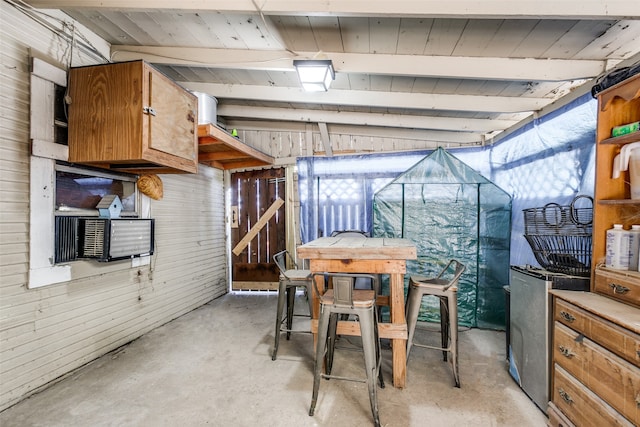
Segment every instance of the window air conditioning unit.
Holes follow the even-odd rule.
[[[103,218],[78,218],[78,238],[77,242],[78,248],[78,258],[90,258],[105,262],[130,258],[138,256],[153,254],[154,242],[154,219],[133,219],[119,218],[115,219]]]

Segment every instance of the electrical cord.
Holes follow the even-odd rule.
[[[75,25],[59,18],[41,11],[35,8],[21,0],[4,0],[36,22],[65,40],[69,42],[78,44],[82,51],[105,63],[111,62],[111,60],[103,55],[91,42],[87,37],[77,30]],[[47,20],[48,19],[56,22],[61,26],[57,27]],[[72,34],[68,34],[65,30],[67,28],[73,28]],[[82,41],[78,43],[74,40],[76,36]]]

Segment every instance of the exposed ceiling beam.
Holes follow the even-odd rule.
[[[428,116],[349,112],[320,110],[256,107],[237,105],[224,104],[217,107],[217,115],[225,117],[239,117],[265,120],[296,121],[312,123],[321,122],[336,124],[348,124],[357,125],[417,129],[450,130],[465,132],[488,132],[498,129],[505,129],[515,124],[517,121],[495,119],[491,120],[468,118],[436,117]]]
[[[398,0],[394,1],[382,0],[307,0],[303,1],[281,0],[258,1],[252,0],[156,0],[151,3],[147,0],[28,0],[27,3],[38,8],[59,9],[72,8],[113,9],[164,9],[187,10],[210,10],[225,13],[255,13],[259,7],[261,13],[268,15],[352,16],[390,16],[456,18],[463,16],[467,18],[508,19],[629,19],[640,18],[640,3],[632,0],[564,0],[560,1],[526,0],[498,0],[488,1],[466,0],[445,1],[439,0]]]
[[[290,87],[284,88],[253,85],[234,85],[191,82],[178,82],[184,87],[190,90],[206,93],[218,98],[231,98],[249,100],[274,101],[296,103],[340,105],[347,106],[364,106],[407,109],[511,113],[536,111],[552,102],[552,99],[542,98],[445,94],[433,94],[398,92],[366,91],[334,90],[312,93],[303,91],[300,87]]]
[[[336,72],[384,75],[395,75],[425,77],[439,77],[486,80],[551,81],[560,81],[591,78],[599,75],[607,70],[607,61],[521,58],[469,57],[376,54],[341,53],[337,52],[322,52],[325,57],[332,60]],[[292,59],[312,59],[318,52],[296,52],[296,55],[285,50],[270,51],[258,50],[190,48],[182,47],[130,46],[112,45],[111,58],[116,61],[125,61],[143,59],[157,64],[182,65],[194,67],[237,68],[273,71],[294,71]]]

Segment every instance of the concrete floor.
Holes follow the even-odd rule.
[[[224,296],[205,305],[70,374],[67,378],[0,413],[0,423],[3,427],[20,426],[255,426],[359,426],[373,424],[365,384],[339,380],[322,381],[315,416],[308,416],[312,384],[312,337],[308,334],[294,334],[289,342],[282,338],[277,361],[271,361],[276,296],[242,294]],[[517,386],[508,374],[505,359],[504,332],[470,329],[460,333],[460,351],[461,389],[454,388],[450,369],[437,351],[414,347],[408,365],[407,387],[401,390],[391,387],[391,351],[383,350],[383,370],[388,387],[379,390],[378,398],[381,423],[386,426],[544,426],[547,418]],[[341,338],[342,349],[335,350],[334,375],[363,376],[361,354],[343,349],[357,344],[357,338]],[[429,341],[434,334],[419,330],[416,338]]]

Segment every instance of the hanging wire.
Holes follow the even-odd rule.
[[[289,48],[281,41],[279,37],[274,36],[269,29],[269,26],[263,13],[262,8],[266,2],[265,0],[262,7],[257,5],[256,0],[252,0],[253,5],[260,16],[262,21],[265,26],[266,31],[270,34],[272,38],[278,42],[281,46],[284,49],[295,56],[299,55],[294,51]]]
[[[91,42],[85,35],[75,29],[75,25],[49,14],[35,8],[21,0],[4,0],[22,12],[36,22],[57,35],[63,39],[68,41],[73,44],[76,36],[81,39],[79,45],[85,53],[89,54],[103,62],[111,62],[109,58],[105,57]],[[64,28],[73,28],[72,34],[67,34]],[[53,20],[61,26],[57,27],[47,20]]]
[[[76,29],[74,24],[69,24],[65,22],[62,24],[66,27],[70,26],[71,32],[71,40],[69,50],[68,60],[67,65],[67,70],[70,70],[72,66],[73,56],[75,41]],[[64,115],[68,122],[69,117],[68,112],[68,105],[72,102],[71,98],[69,94],[70,82],[70,75],[71,73],[67,71],[66,76],[67,84],[65,90],[63,106],[64,106]]]

